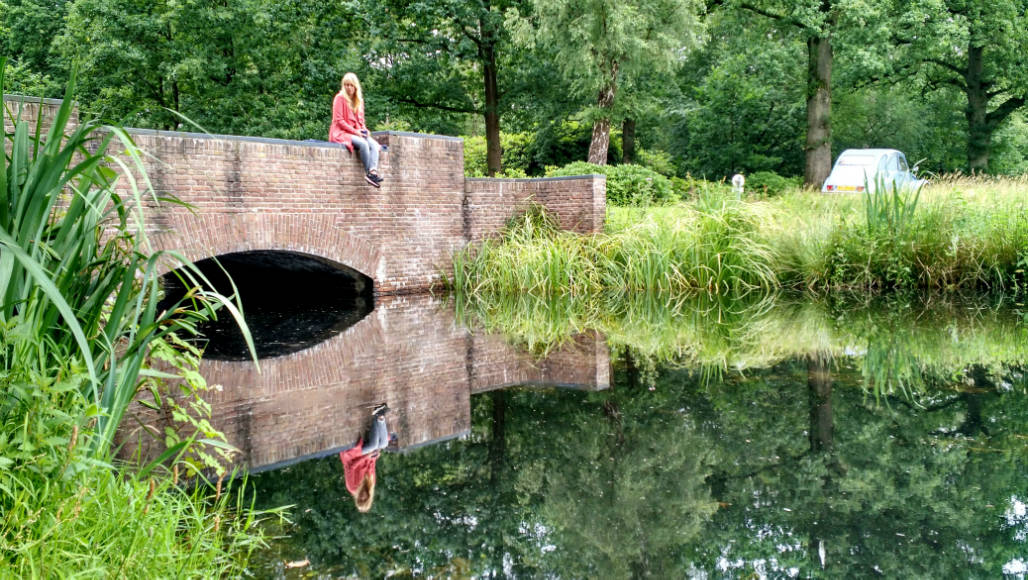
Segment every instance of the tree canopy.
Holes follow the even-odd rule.
[[[331,101],[343,72],[355,71],[364,81],[368,120],[373,129],[399,129],[486,138],[485,173],[541,174],[546,167],[574,161],[643,163],[667,174],[718,179],[740,172],[772,171],[819,184],[837,153],[848,147],[899,147],[929,170],[1021,173],[1028,170],[1025,100],[1028,96],[1028,0],[969,2],[962,0],[813,0],[798,2],[771,0],[649,0],[634,3],[501,0],[473,3],[443,0],[319,3],[308,0],[215,0],[132,2],[125,0],[1,0],[0,42],[7,57],[8,86],[19,92],[56,97],[72,66],[80,68],[81,109],[143,127],[180,128],[192,121],[211,132],[303,139],[326,139]],[[508,156],[502,144],[515,142],[520,150]]]

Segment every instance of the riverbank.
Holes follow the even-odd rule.
[[[113,165],[142,176],[139,151],[122,129],[93,122],[70,123],[74,80],[53,119],[22,119],[22,110],[3,110],[5,154],[0,169],[0,461],[0,576],[7,578],[92,577],[215,577],[244,575],[250,551],[264,542],[252,504],[202,476],[209,469],[225,476],[218,454],[229,447],[207,421],[209,409],[201,398],[206,385],[196,371],[199,352],[180,338],[195,332],[195,322],[213,315],[215,301],[232,310],[225,298],[200,291],[167,309],[157,309],[161,291],[157,263],[166,257],[149,251],[144,231],[133,215],[152,192],[132,181],[128,192],[117,188]],[[149,463],[137,460],[120,461],[115,436],[136,394],[145,389],[164,394],[174,390],[176,398],[165,397],[161,407],[183,428],[152,434],[165,440],[170,452]]]
[[[696,199],[671,205],[636,208],[608,207],[606,233],[587,237],[559,231],[542,211],[534,210],[514,221],[503,237],[456,255],[453,288],[464,293],[528,293],[539,296],[571,296],[650,291],[678,294],[705,293],[739,295],[758,290],[796,289],[822,294],[840,291],[882,293],[899,290],[1023,292],[1028,276],[1028,178],[1013,179],[959,178],[941,180],[919,191],[873,197],[824,195],[796,189],[771,199],[737,199],[723,193],[702,194]]]

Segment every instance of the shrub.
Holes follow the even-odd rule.
[[[673,190],[677,197],[684,200],[695,200],[701,196],[710,194],[721,195],[728,195],[731,191],[731,186],[723,182],[716,182],[710,181],[700,178],[694,178],[688,174],[684,178],[676,177],[671,178]]]
[[[674,164],[669,153],[665,151],[657,149],[651,150],[640,148],[637,151],[637,164],[669,177],[675,174]]]
[[[636,165],[601,166],[583,162],[577,162],[558,168],[548,168],[546,176],[567,176],[591,174],[604,174],[607,178],[607,200],[609,204],[620,206],[643,206],[668,203],[678,201],[679,197],[675,192],[670,179],[650,169]]]
[[[752,194],[759,194],[767,196],[776,196],[789,189],[799,187],[803,184],[801,178],[781,176],[771,171],[758,171],[746,177],[746,182],[745,187],[746,191]]]
[[[503,168],[501,176],[508,177],[526,177],[532,157],[531,150],[534,142],[533,135],[526,133],[501,133],[502,162]],[[464,153],[465,175],[469,177],[484,177],[488,176],[487,153],[487,145],[485,136],[464,137]]]

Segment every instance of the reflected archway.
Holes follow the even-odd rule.
[[[292,252],[268,250],[232,253],[197,261],[196,265],[214,290],[227,296],[233,294],[233,284],[238,291],[247,324],[253,337],[258,358],[277,357],[300,351],[333,337],[361,320],[374,309],[373,281],[367,276],[347,266],[314,256]],[[250,358],[243,336],[230,315],[223,313],[217,319],[202,324],[199,328],[204,345],[204,358],[220,360],[245,360]],[[179,269],[164,275],[165,298],[163,306],[172,304],[184,295],[188,282]]]

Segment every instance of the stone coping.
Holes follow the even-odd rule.
[[[353,447],[354,443],[342,446],[333,447],[316,452],[252,468],[246,468],[246,473],[253,474],[276,470],[303,462],[333,456]],[[393,450],[391,448],[388,452],[404,454],[417,449],[465,437],[471,433],[471,429],[465,429],[453,434]]]
[[[63,99],[55,99],[8,93],[3,93],[3,101],[8,101],[28,103],[38,103],[58,106],[63,103]]]
[[[605,177],[603,174],[581,174],[583,175],[547,177],[527,178],[494,178],[486,177],[464,178],[469,182],[478,182],[493,183],[491,182],[535,183],[549,181],[580,180],[578,179]]]
[[[125,130],[131,135],[148,135],[162,137],[175,137],[196,139],[219,140],[279,145],[330,148],[345,148],[344,144],[320,140],[298,140],[250,136],[245,136],[151,129],[134,128],[126,127]],[[428,139],[462,142],[462,138],[436,135],[404,132],[385,131],[371,133],[375,136],[393,136],[414,137]]]
[[[270,144],[297,145],[337,148],[343,145],[323,140],[317,140],[313,139],[303,140],[219,134],[127,127],[123,128],[130,134],[162,136],[177,136],[185,138],[204,139],[217,139]],[[387,136],[410,137],[457,142],[463,142],[463,138],[459,137],[400,131],[376,131],[371,134],[377,136]],[[41,98],[25,95],[4,93],[3,101],[30,103],[37,103],[58,106],[64,103],[62,99]]]

